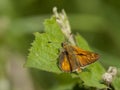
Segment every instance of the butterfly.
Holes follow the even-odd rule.
[[[73,46],[66,42],[64,42],[63,44],[62,42],[62,47],[63,49],[59,56],[59,63],[58,61],[59,67],[60,69],[65,72],[80,72],[83,70],[81,69],[88,65],[94,62],[99,59],[99,54],[92,52],[84,50],[76,46]]]

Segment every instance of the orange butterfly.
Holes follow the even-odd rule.
[[[83,67],[92,63],[99,59],[99,55],[96,53],[84,50],[83,50],[80,48],[79,47],[70,45],[66,42],[64,43],[62,43],[63,50],[60,55],[59,58],[59,66],[62,71],[67,72],[74,72],[75,71],[80,72],[82,67]]]

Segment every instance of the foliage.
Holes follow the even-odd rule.
[[[44,26],[45,24],[45,33],[35,33],[35,39],[30,50],[30,55],[29,53],[28,59],[25,66],[29,67],[33,67],[42,70],[55,73],[62,73],[59,69],[57,64],[59,56],[61,45],[62,42],[65,41],[64,36],[61,31],[59,27],[56,22],[55,18],[51,18],[51,19],[46,20]],[[97,62],[87,67],[88,71],[84,71],[75,76],[74,78],[77,77],[79,77],[78,82],[81,80],[83,81],[85,86],[93,87],[103,89],[101,88],[106,88],[106,86],[100,83],[100,80],[102,80],[102,75],[105,71],[104,69],[99,62]],[[86,41],[80,35],[76,35],[76,40],[79,45],[82,49],[83,46],[85,48],[83,49],[90,50]],[[65,78],[64,80],[66,80]]]
[[[69,76],[70,78],[68,79],[75,79],[72,84],[63,83],[63,79],[65,81],[64,75],[58,74],[55,73],[55,72],[44,70],[40,68],[38,63],[36,68],[34,65],[34,69],[29,68],[31,73],[28,74],[29,71],[27,69],[27,77],[25,77],[26,75],[26,68],[22,68],[23,65],[24,64],[28,54],[28,50],[31,46],[30,43],[35,43],[40,34],[43,38],[45,36],[40,33],[35,33],[36,32],[43,32],[44,30],[43,24],[44,19],[48,18],[51,14],[52,12],[52,8],[56,5],[59,10],[63,9],[66,11],[69,18],[72,29],[72,33],[78,33],[81,35],[75,35],[77,42],[77,46],[79,46],[84,49],[94,51],[100,54],[100,59],[96,64],[95,62],[95,66],[100,62],[105,69],[106,69],[110,66],[114,66],[118,68],[120,68],[120,52],[120,9],[119,11],[120,5],[120,1],[118,0],[69,0],[69,4],[67,0],[0,0],[0,90],[10,90],[8,89],[16,90],[16,88],[20,87],[21,90],[24,90],[24,88],[36,90],[48,90],[48,88],[52,89],[56,89],[56,87],[63,88],[68,88],[69,89],[73,87],[74,90],[80,89],[83,90],[83,88],[87,90],[90,87],[86,87],[80,86],[84,84],[83,83],[82,81],[86,81],[85,78],[81,79],[80,79],[78,83],[78,80],[75,80],[81,77],[82,78],[82,73],[80,74],[81,76],[73,74]],[[57,45],[56,49],[54,54],[56,54],[55,57],[59,56],[59,51],[61,47],[60,44],[62,42],[55,41],[54,43],[52,40],[52,43],[46,44],[50,47],[52,44],[52,48]],[[120,76],[118,72],[118,75],[117,75],[112,83],[112,87],[114,87],[114,89],[119,90],[120,86],[120,79],[119,81]],[[87,67],[88,71],[92,69],[91,68],[94,64],[91,65]],[[16,83],[20,83],[22,82],[24,83],[23,84],[19,84],[20,86],[16,86]],[[58,71],[59,69],[56,64],[56,69],[52,69]],[[84,77],[84,73],[89,73],[84,71],[83,75]],[[58,72],[63,74],[60,70]],[[29,76],[30,75],[33,77],[29,78]],[[84,82],[89,86],[88,83]],[[83,38],[84,36],[85,40],[81,38]],[[36,61],[40,61],[35,59],[34,59]],[[30,82],[32,84],[27,84]],[[34,41],[34,36],[35,35],[35,39]],[[46,35],[46,31],[44,34]],[[47,36],[49,35],[47,32]],[[63,36],[63,40],[64,42],[64,38]],[[32,64],[36,64],[35,62]],[[21,68],[19,68],[19,64],[20,66]],[[100,67],[96,67],[94,68],[98,68]],[[23,78],[24,78],[24,82],[23,82]],[[90,89],[94,90],[94,88]],[[86,42],[83,41],[87,41],[87,44]],[[32,62],[32,59],[31,61],[28,62]],[[31,86],[34,85],[34,87]],[[54,64],[55,66],[55,61]],[[92,75],[91,71],[90,72]],[[78,77],[75,76],[80,76]]]

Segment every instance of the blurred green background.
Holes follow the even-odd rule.
[[[44,30],[43,23],[44,19],[48,18],[53,14],[52,9],[55,6],[57,6],[58,10],[65,9],[66,12],[70,21],[71,26],[73,34],[74,33],[79,32],[86,40],[93,49],[101,55],[100,63],[106,68],[108,68],[108,66],[115,66],[120,69],[120,1],[118,0],[64,0],[0,0],[0,90],[47,90],[47,88],[52,86],[54,84],[55,80],[54,74],[49,73],[42,71],[34,69],[27,69],[23,67],[24,64],[27,58],[28,52],[29,47],[30,48],[31,44],[34,39],[34,37],[33,33],[37,31],[40,32],[44,32]]]

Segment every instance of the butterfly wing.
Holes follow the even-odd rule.
[[[74,46],[73,48],[74,50],[75,56],[76,54],[77,59],[80,63],[80,66],[83,67],[92,63],[99,59],[99,55],[96,53],[84,50],[83,50],[79,48]]]
[[[66,55],[71,67],[71,71],[74,72],[74,71],[81,72],[80,65],[79,61],[78,61],[76,56],[75,56],[73,47],[72,46],[65,43],[64,42],[64,47],[63,47],[66,53]]]
[[[59,59],[59,66],[62,71],[67,72],[71,72],[71,68],[70,63],[67,56],[65,52],[61,52]]]
[[[68,43],[63,43],[63,45],[62,46],[64,51],[61,53],[59,59],[60,59],[59,62],[59,66],[62,71],[67,72],[81,71],[81,67],[83,67],[92,63],[96,61],[99,57],[99,55],[95,53],[89,51],[83,50],[78,47],[69,45]]]
[[[73,54],[69,54],[68,56],[71,67],[72,72],[78,71],[76,72],[81,72],[79,60],[78,62],[77,58],[74,53]]]

